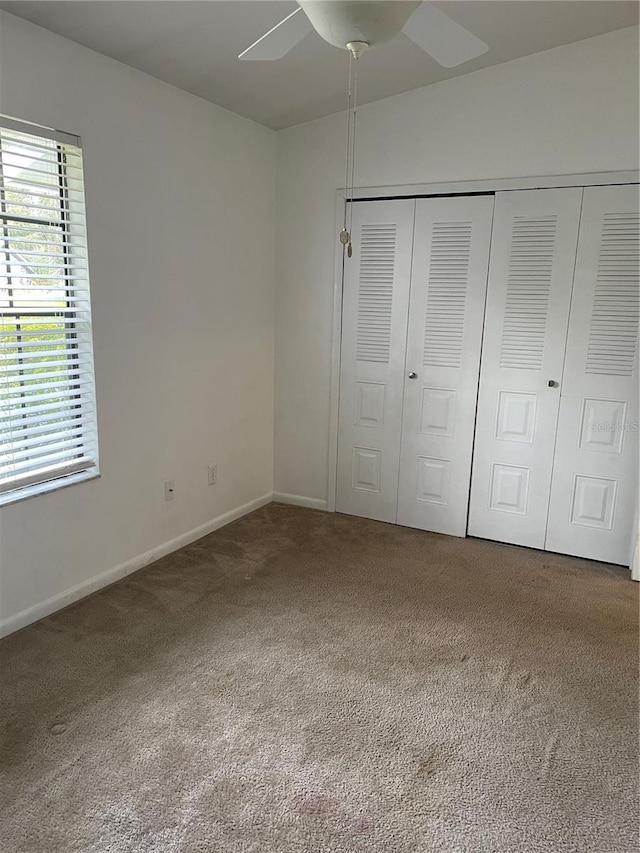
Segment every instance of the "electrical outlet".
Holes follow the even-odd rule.
[[[208,467],[208,484],[209,486],[217,484],[217,465],[212,465]]]
[[[164,497],[165,501],[170,501],[174,499],[175,495],[175,484],[173,480],[169,480],[164,482]]]

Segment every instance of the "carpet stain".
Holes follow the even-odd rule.
[[[558,733],[557,731],[549,737],[546,745],[542,769],[542,777],[547,777],[550,773],[553,765],[556,759],[558,748]]]
[[[423,776],[429,777],[443,770],[452,754],[452,751],[445,747],[435,749],[429,754],[422,758],[418,763],[418,773]]]
[[[339,806],[332,798],[317,792],[305,792],[296,796],[295,807],[296,811],[303,815],[320,816],[324,816],[336,814],[339,810]]]
[[[372,834],[373,828],[373,824],[365,818],[360,817],[355,819],[349,819],[348,824],[355,832],[368,835]]]
[[[420,761],[418,767],[418,772],[426,776],[431,776],[436,772],[437,768],[437,764],[433,758],[427,758]]]
[[[296,795],[294,806],[297,813],[304,816],[329,819],[346,829],[362,835],[370,835],[373,829],[373,823],[363,816],[354,817],[334,798],[318,792],[311,792],[307,791]]]
[[[527,686],[531,679],[531,672],[524,672],[519,675],[516,680],[516,686],[521,689]]]

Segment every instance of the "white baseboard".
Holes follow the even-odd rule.
[[[274,492],[272,501],[286,504],[327,511],[327,501],[324,500],[286,493]]]
[[[273,498],[272,493],[268,493],[209,521],[131,559],[93,577],[71,588],[0,622],[0,637],[5,636],[55,612],[181,548],[271,502]]]

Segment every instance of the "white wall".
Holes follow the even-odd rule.
[[[272,491],[273,449],[273,314],[276,133],[12,16],[0,12],[0,112],[81,135],[84,147],[90,270],[93,308],[102,479],[15,504],[0,511],[0,627],[7,631],[65,603],[92,588],[90,579]],[[171,504],[163,501],[163,479],[176,479],[176,498]],[[218,464],[218,485],[207,487],[207,464]],[[116,578],[109,573],[93,585]]]
[[[504,177],[638,169],[638,29],[631,28],[513,61],[369,105],[359,110],[356,186],[374,186]],[[334,219],[335,189],[343,185],[345,117],[339,114],[278,133],[278,237],[276,299],[276,373],[275,490],[323,502],[327,495],[331,331],[334,251],[337,235]],[[367,56],[365,52],[359,74],[366,75]]]

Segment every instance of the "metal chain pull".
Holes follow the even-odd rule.
[[[350,238],[347,248],[347,252],[348,258],[352,258],[353,250],[351,238],[352,232],[353,208],[355,172],[356,142],[357,95],[357,83],[358,61],[361,51],[351,42],[348,46],[350,50],[350,64],[353,63],[353,80],[352,117],[351,148],[351,176],[350,191],[349,222],[348,229]]]
[[[348,95],[346,152],[345,165],[345,197],[343,221],[343,227],[339,235],[340,242],[347,248],[347,257],[352,258],[353,250],[351,239],[353,211],[354,178],[355,166],[355,142],[356,120],[357,90],[357,60],[361,51],[349,46],[349,72]]]

